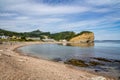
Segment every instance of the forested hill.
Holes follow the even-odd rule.
[[[13,37],[11,36],[25,37],[40,37],[44,35],[44,36],[48,36],[48,37],[53,39],[58,40],[64,39],[69,40],[74,37],[80,35],[84,33],[90,33],[90,31],[83,31],[77,34],[75,32],[71,31],[67,31],[56,33],[51,34],[50,32],[43,32],[39,30],[35,30],[31,32],[26,32],[20,33],[6,30],[0,29],[0,36],[3,35]]]
[[[30,32],[26,32],[20,33],[6,30],[0,29],[0,35],[11,36],[9,37],[16,36],[23,37],[21,36],[28,37],[40,37],[40,35],[44,35],[49,36],[50,34],[50,32],[43,32],[39,30],[37,30]]]
[[[0,36],[4,35],[7,36],[14,36],[12,35],[18,36],[22,36],[22,33],[19,33],[11,31],[0,29]]]

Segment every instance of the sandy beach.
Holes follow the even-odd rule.
[[[22,55],[19,53],[14,51],[16,48],[27,45],[34,44],[42,44],[42,42],[11,42],[13,43],[8,43],[0,44],[0,80],[114,80],[114,79],[99,75],[91,73],[86,71],[80,70],[78,70],[69,65],[56,62],[40,59],[28,56]]]

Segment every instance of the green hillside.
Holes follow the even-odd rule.
[[[60,41],[58,40],[64,39],[69,40],[74,37],[80,35],[84,33],[91,33],[93,32],[87,31],[83,31],[77,34],[75,32],[71,31],[67,31],[56,33],[52,33],[52,34],[49,32],[44,32],[39,30],[35,30],[31,32],[22,32],[22,33],[10,31],[6,30],[0,29],[0,36],[2,36],[3,35],[13,37],[11,36],[25,37],[42,37],[44,35],[45,36],[49,36],[47,37]]]

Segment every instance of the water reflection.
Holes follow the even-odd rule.
[[[94,43],[62,43],[61,45],[67,46],[71,46],[82,47],[93,47],[94,45]]]
[[[36,55],[44,58],[51,59],[57,58],[64,59],[70,58],[73,57],[101,57],[111,59],[120,59],[120,48],[117,44],[113,43],[101,43],[101,46],[100,43],[95,43],[95,46],[94,43],[86,43],[88,44],[82,43],[75,43],[67,44],[69,43],[64,43],[59,45],[57,44],[47,44],[33,45],[25,46],[18,49],[24,52],[24,53],[28,53]],[[59,46],[61,45],[68,45],[66,46]],[[105,46],[107,45],[113,45],[111,46]],[[71,47],[74,46],[76,47]]]

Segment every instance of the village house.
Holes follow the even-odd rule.
[[[50,39],[48,36],[44,36],[44,40],[43,38],[42,41],[47,42],[55,42],[55,40],[54,39]]]
[[[28,37],[25,39],[30,40],[30,39],[33,40],[40,40],[40,37]]]
[[[41,39],[45,42],[55,42],[55,40],[53,39]]]
[[[58,41],[62,42],[67,42],[67,40],[65,39],[61,40]]]
[[[0,39],[8,39],[10,37],[8,36],[2,35],[1,37],[0,35]]]

